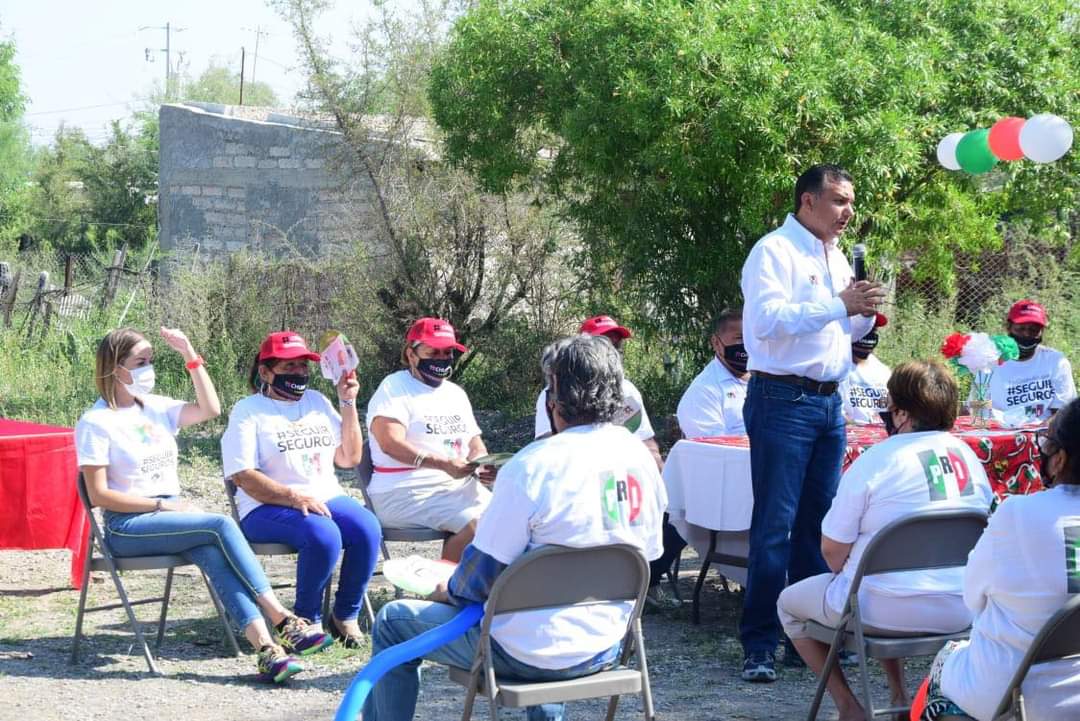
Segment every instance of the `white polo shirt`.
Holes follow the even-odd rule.
[[[848,375],[852,366],[850,345],[873,329],[874,317],[849,316],[839,293],[848,287],[853,278],[851,266],[834,239],[826,243],[817,238],[789,214],[781,227],[761,238],[752,249],[742,268],[741,287],[744,298],[743,325],[744,342],[749,356],[748,369],[779,375],[793,374],[821,381],[840,381]]]
[[[708,437],[726,435],[746,435],[742,413],[748,382],[736,376],[716,357],[698,374],[680,399],[677,410],[678,423],[685,438]]]

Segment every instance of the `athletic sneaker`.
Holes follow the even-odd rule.
[[[288,617],[276,627],[277,632],[281,644],[287,652],[304,656],[319,652],[333,644],[333,638],[323,631],[321,627],[312,623],[306,619],[293,615]]]
[[[766,652],[754,652],[745,658],[741,676],[743,680],[751,682],[762,683],[774,682],[777,678],[773,653]]]
[[[644,601],[645,603],[645,611],[673,610],[681,607],[681,602],[677,599],[667,594],[660,584],[649,587]]]
[[[265,645],[259,651],[257,657],[258,672],[260,680],[281,683],[287,679],[303,671],[301,664],[294,658],[286,653],[282,647],[275,645]]]

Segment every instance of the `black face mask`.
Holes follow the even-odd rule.
[[[895,424],[892,411],[880,411],[879,415],[883,422],[888,436],[895,436],[899,430]]]
[[[741,375],[746,372],[748,361],[748,355],[743,343],[739,343],[724,346],[724,360],[731,370]]]
[[[453,363],[451,359],[421,358],[416,365],[423,381],[430,386],[435,387],[439,386],[443,381],[451,376],[453,369]]]
[[[1008,335],[1017,343],[1019,350],[1019,359],[1025,360],[1033,356],[1038,346],[1042,340],[1042,336],[1021,336],[1011,333]]]
[[[852,343],[852,351],[853,355],[860,360],[864,360],[872,353],[879,341],[879,337],[875,331],[872,331],[861,339]]]
[[[271,385],[280,395],[290,400],[299,401],[303,395],[308,385],[309,379],[309,375],[305,374],[275,374],[273,379]]]

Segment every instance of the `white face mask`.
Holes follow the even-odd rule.
[[[138,396],[149,395],[153,391],[155,383],[155,373],[152,365],[148,364],[129,371],[132,378],[132,384],[122,384],[129,393],[134,396]]]

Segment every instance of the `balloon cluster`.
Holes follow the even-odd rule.
[[[1048,163],[1058,160],[1071,148],[1073,140],[1073,131],[1068,122],[1054,114],[1038,114],[1026,120],[1018,117],[1005,117],[993,124],[989,129],[983,128],[964,133],[952,133],[942,139],[937,148],[937,158],[941,165],[950,170],[962,170],[971,174],[980,174],[990,171],[999,160],[1012,161],[1026,158],[1038,163]]]

